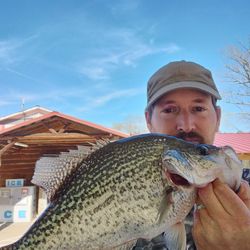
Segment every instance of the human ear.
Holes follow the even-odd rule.
[[[216,128],[216,132],[220,131],[219,130],[220,123],[221,119],[221,108],[218,106],[215,107],[215,108],[217,120]]]
[[[151,132],[152,128],[151,119],[150,115],[148,111],[145,111],[145,118],[148,130]]]

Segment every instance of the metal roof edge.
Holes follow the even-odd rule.
[[[67,115],[56,111],[52,111],[52,112],[45,114],[37,118],[36,118],[29,120],[23,122],[13,126],[9,128],[3,129],[5,130],[0,131],[0,135],[4,135],[4,134],[29,125],[46,119],[51,117],[56,116],[73,121],[74,122],[101,130],[108,133],[122,137],[128,137],[129,135],[116,130],[99,125],[91,122],[76,118],[72,116]]]
[[[33,110],[38,109],[48,112],[52,112],[54,111],[38,106],[34,106],[34,107],[21,111],[11,114],[6,116],[0,117],[0,121],[2,121],[13,117],[13,118],[17,116],[24,114],[22,113],[27,113]]]

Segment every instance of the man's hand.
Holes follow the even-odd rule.
[[[206,186],[198,191],[199,199],[205,207],[195,211],[194,218],[193,236],[197,249],[204,250],[217,250],[234,249],[245,250],[250,249],[250,189],[248,183],[242,182],[239,193],[237,194],[229,187],[217,179],[213,183]]]

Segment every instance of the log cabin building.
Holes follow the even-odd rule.
[[[101,138],[106,138],[111,140],[115,140],[127,137],[127,134],[86,121],[64,114],[39,107],[35,107],[30,109],[4,117],[0,118],[0,187],[5,187],[5,179],[17,179],[21,178],[25,180],[25,185],[31,185],[30,182],[33,174],[36,161],[45,154],[55,154],[77,148],[77,145],[88,145]]]

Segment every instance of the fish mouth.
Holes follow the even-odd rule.
[[[180,186],[189,187],[192,185],[187,181],[189,180],[187,180],[181,176],[175,173],[167,172],[166,173],[167,177],[171,182],[173,184],[176,186]]]

